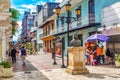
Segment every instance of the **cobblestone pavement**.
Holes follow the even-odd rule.
[[[51,54],[47,54],[39,53],[41,54],[37,55],[28,56],[28,60],[40,71],[50,80],[120,80],[120,70],[119,68],[115,68],[115,66],[113,65],[108,65],[92,66],[86,66],[88,69],[90,73],[89,74],[79,75],[72,75],[65,72],[65,68],[60,68],[61,62],[61,58],[58,58],[57,56],[57,65],[52,65],[53,61],[51,58]]]
[[[26,61],[26,65],[24,66],[22,65],[22,61],[20,57],[19,58],[18,56],[17,61],[14,65],[13,63],[13,73],[14,71],[13,75],[15,76],[8,78],[0,78],[0,80],[50,80],[46,77],[36,68],[27,60]]]
[[[49,54],[44,54],[41,52],[40,51],[38,55],[28,55],[27,58],[28,61],[27,62],[26,67],[24,67],[21,65],[22,63],[19,59],[17,63],[18,64],[13,65],[14,69],[14,77],[10,78],[8,78],[0,79],[1,80],[120,80],[120,69],[118,68],[114,68],[116,67],[112,65],[108,65],[94,66],[86,66],[90,73],[88,74],[76,75],[72,75],[65,72],[65,68],[61,68],[60,65],[61,67],[61,58],[57,57],[56,56],[57,65],[53,65],[53,61],[51,55],[51,54],[47,53]],[[65,59],[65,65],[66,63],[66,57]]]
[[[48,71],[44,70],[42,70],[42,72],[45,76],[49,78],[49,80],[120,80],[120,69],[109,68],[99,67],[91,66],[87,66],[88,70],[89,68],[90,73],[89,74],[77,75],[72,75],[65,72],[65,69],[52,69]]]

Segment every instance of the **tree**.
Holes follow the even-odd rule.
[[[19,19],[20,14],[19,11],[13,8],[11,8],[10,7],[9,12],[11,12],[12,16],[11,14],[12,22],[11,21],[12,26],[12,33],[14,36],[17,31],[17,26],[18,26],[17,22]]]

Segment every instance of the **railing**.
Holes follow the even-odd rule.
[[[71,30],[77,28],[81,28],[87,25],[96,23],[100,23],[100,16],[98,15],[89,14],[89,15],[84,16],[78,19],[78,20],[71,23],[70,26],[69,30]]]
[[[79,20],[74,21],[69,24],[69,30],[72,30],[77,28],[81,28],[87,25],[95,23],[100,23],[100,16],[96,15],[98,16],[92,14],[91,15],[87,15],[78,19]],[[45,31],[43,34],[43,37],[46,36],[52,35],[64,32],[68,31],[66,30],[68,29],[66,24],[64,25],[62,25],[62,26],[51,31],[47,31],[47,35]]]

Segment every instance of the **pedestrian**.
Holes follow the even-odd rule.
[[[111,49],[107,48],[105,53],[107,57],[111,57],[110,56],[111,52],[110,54],[110,50]]]
[[[105,52],[106,58],[106,64],[110,64],[111,63],[110,59],[111,61],[111,56],[110,58],[111,52],[109,48],[107,48]]]
[[[46,47],[43,48],[44,54],[46,54]]]
[[[38,54],[38,50],[36,46],[35,49],[35,54]]]
[[[101,54],[102,64],[106,63],[105,62],[105,50],[103,45],[102,44],[101,50]]]
[[[10,47],[8,51],[8,58],[11,59],[11,51],[13,47],[12,46],[11,44]]]
[[[86,64],[89,65],[90,63],[90,59],[91,49],[92,48],[88,47],[86,49],[86,55],[85,53],[87,61]]]
[[[97,45],[96,52],[96,61],[99,66],[100,63],[100,59],[101,51],[102,51],[100,47]]]
[[[112,51],[110,55],[111,59],[111,64],[115,65],[114,64],[115,60],[115,55],[113,51]]]
[[[25,66],[26,54],[26,48],[25,50],[24,45],[21,50],[21,59],[22,57],[23,66]]]
[[[17,58],[19,54],[19,49],[17,47],[16,49],[17,53],[16,51]]]
[[[31,46],[30,50],[30,54],[33,54],[33,48]]]
[[[17,53],[15,46],[13,46],[11,50],[11,53],[12,63],[16,63],[16,51]]]
[[[90,55],[90,63],[91,65],[95,65],[95,63],[94,54],[92,52]]]

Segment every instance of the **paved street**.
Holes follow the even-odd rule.
[[[50,80],[48,78],[43,75],[39,70],[38,72],[38,69],[33,66],[27,59],[26,62],[26,66],[24,66],[22,65],[22,61],[20,57],[19,58],[18,56],[17,61],[14,65],[13,63],[13,70],[14,74],[13,72],[14,76],[13,77],[7,78],[1,78],[0,80]]]
[[[87,66],[88,70],[89,68],[90,74],[80,75],[71,75],[65,72],[65,69],[60,68],[61,62],[61,60],[58,56],[57,59],[57,64],[59,65],[52,65],[53,60],[51,58],[51,54],[47,53],[49,54],[45,54],[41,53],[38,55],[34,55],[28,56],[28,60],[40,71],[50,80],[120,80],[120,70],[119,68],[115,68],[115,66],[113,65],[106,65],[102,66],[104,65],[98,66]]]
[[[104,66],[106,65],[102,66],[104,65],[98,66],[87,66],[87,68],[88,68],[90,72],[89,74],[79,75],[72,75],[65,72],[65,67],[64,69],[60,68],[61,62],[61,58],[57,57],[56,56],[57,64],[58,65],[52,65],[53,61],[51,57],[51,54],[47,53],[49,54],[44,54],[41,52],[39,52],[39,55],[28,55],[27,57],[26,66],[22,66],[22,63],[20,58],[18,58],[17,63],[13,65],[14,75],[12,78],[4,78],[0,79],[1,80],[120,80],[120,69],[118,68],[114,68],[116,67],[112,65],[108,65]]]
[[[16,64],[13,65],[13,70],[15,73],[14,74],[14,78],[13,76],[12,80],[48,80],[42,73],[38,71],[38,69],[33,66],[27,59],[26,62],[26,66],[24,66],[22,65],[22,61],[20,57],[19,57]]]

